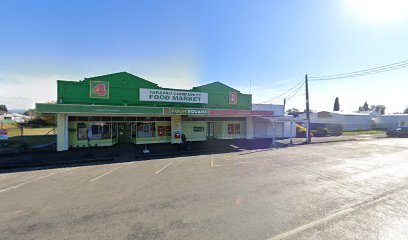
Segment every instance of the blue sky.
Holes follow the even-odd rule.
[[[4,0],[0,4],[0,102],[12,108],[24,108],[33,107],[35,102],[56,100],[56,79],[78,80],[88,77],[122,71],[127,71],[167,87],[186,88],[215,81],[221,81],[245,93],[249,93],[249,80],[252,79],[253,102],[262,102],[278,95],[302,79],[306,73],[312,76],[342,73],[383,65],[408,59],[408,4],[401,0],[341,0],[335,1],[319,0],[257,1],[40,1],[14,1]],[[403,69],[381,74],[339,81],[310,83],[311,108],[315,110],[331,110],[336,95],[340,97],[341,108],[345,111],[355,110],[367,100],[371,104],[385,104],[389,112],[402,111],[408,104],[405,90],[408,86],[408,69]],[[288,101],[288,107],[304,108],[303,96]],[[281,104],[281,98],[273,102]]]

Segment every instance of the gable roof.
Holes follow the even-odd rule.
[[[200,88],[202,88],[215,87],[220,86],[228,88],[232,90],[240,93],[240,91],[229,86],[225,84],[218,81],[210,83],[195,87],[192,88],[192,90]]]
[[[120,72],[103,75],[91,77],[89,78],[84,78],[84,80],[91,80],[95,79],[106,78],[106,77],[111,78],[114,82],[116,77],[116,79],[128,78],[130,78],[139,79],[148,82],[157,86],[159,85],[155,83],[147,80],[138,76],[132,74],[125,71],[121,72]]]

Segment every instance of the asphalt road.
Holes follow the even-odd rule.
[[[408,139],[378,139],[374,140],[317,144],[270,150],[250,151],[222,154],[120,163],[46,169],[31,169],[19,172],[0,172],[0,239],[246,239],[276,240],[281,239],[408,239]]]

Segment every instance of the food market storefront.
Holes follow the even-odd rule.
[[[205,141],[209,139],[226,139],[253,138],[253,117],[273,117],[273,111],[252,111],[252,95],[241,93],[237,90],[218,82],[211,83],[186,90],[162,88],[154,83],[125,72],[121,72],[102,76],[87,78],[81,81],[65,81],[59,80],[57,86],[57,103],[36,103],[37,112],[44,113],[55,113],[57,117],[57,150],[62,151],[78,147],[97,146],[111,146],[118,143],[131,142],[135,144],[168,143],[181,143],[183,134],[188,141]]]

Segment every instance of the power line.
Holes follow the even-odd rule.
[[[297,83],[292,87],[281,94],[271,99],[267,100],[263,102],[261,102],[261,104],[272,101],[279,98],[288,93],[295,88],[300,84],[305,81],[304,80],[303,78],[302,80]]]
[[[302,88],[305,83],[304,81],[298,88],[291,96],[286,99],[286,101],[287,101],[295,97],[295,96]]]
[[[352,72],[340,74],[330,75],[315,77],[310,77],[310,81],[321,81],[332,80],[348,78],[354,77],[358,77],[368,75],[390,71],[408,67],[408,60],[398,62],[394,63],[376,67]]]
[[[296,99],[295,98],[306,96],[305,95],[307,94],[301,94],[294,96],[289,99]],[[288,100],[287,98],[286,102],[288,102],[289,98]]]

